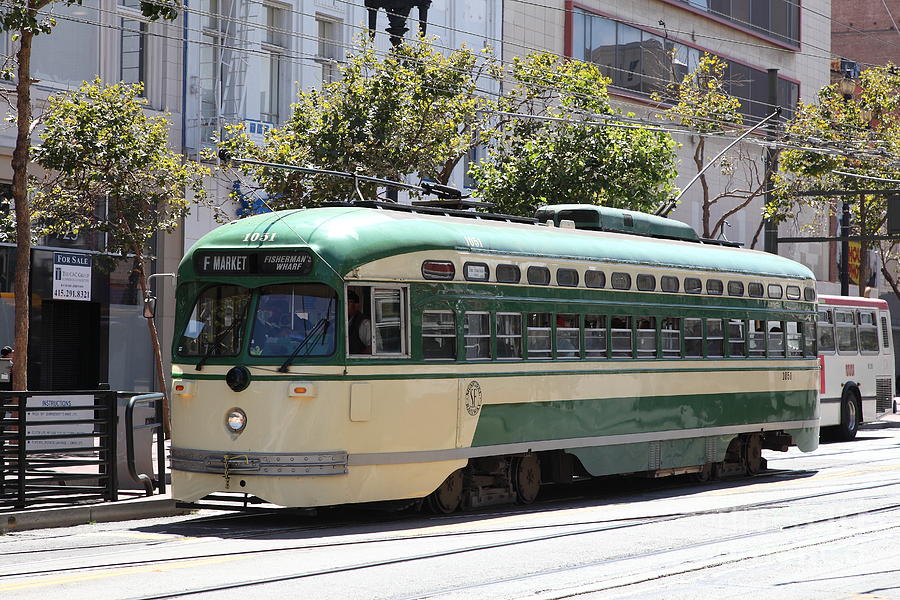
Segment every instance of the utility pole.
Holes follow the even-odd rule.
[[[778,167],[776,150],[771,145],[766,149],[765,172],[765,201],[768,206],[772,198],[772,176]],[[778,253],[778,226],[770,220],[766,219],[764,226],[764,251],[774,254]],[[778,106],[777,90],[778,82],[778,68],[769,68],[768,73],[768,100],[769,106],[767,110],[771,110]],[[774,119],[767,128],[766,140],[772,141],[776,139],[778,125]]]
[[[842,203],[841,228],[840,227],[841,249],[840,279],[841,291],[841,296],[849,296],[849,246],[850,224],[850,204],[847,200],[843,200]]]

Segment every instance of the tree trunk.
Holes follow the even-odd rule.
[[[166,382],[163,368],[160,343],[157,329],[154,318],[146,318],[153,348],[155,365],[158,381],[159,389],[163,396],[162,402],[163,424],[165,438],[169,439],[171,435],[170,428],[170,408],[168,398]],[[144,270],[142,254],[138,254],[135,258],[135,265],[138,270],[140,287],[142,292],[141,301],[146,297],[147,291],[147,280]]]
[[[31,216],[28,194],[28,167],[31,138],[31,123],[32,119],[30,63],[33,34],[27,30],[21,32],[17,54],[18,66],[16,87],[17,129],[16,143],[11,163],[13,174],[13,194],[15,206],[16,226],[16,265],[14,290],[15,306],[15,338],[14,345],[15,355],[12,388],[16,390],[27,390],[30,289]]]
[[[704,173],[699,179],[702,190],[702,226],[703,232],[702,237],[707,238],[711,238],[710,227],[710,215],[709,186]],[[701,137],[698,142],[693,158],[698,172],[703,169],[705,160],[705,138]]]

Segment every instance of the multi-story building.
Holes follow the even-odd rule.
[[[768,71],[777,68],[776,101],[789,117],[798,99],[811,102],[820,88],[829,83],[830,31],[828,0],[758,2],[749,0],[637,0],[623,3],[610,0],[555,0],[541,4],[527,0],[504,0],[504,58],[508,60],[532,50],[541,50],[596,63],[612,82],[610,92],[615,106],[649,121],[662,122],[660,115],[665,107],[651,97],[693,70],[705,51],[725,60],[730,93],[740,98],[746,123],[753,123],[774,110],[769,103]],[[728,153],[740,159],[731,161],[731,171],[714,166],[706,172],[710,200],[727,190],[735,192],[709,205],[708,233],[763,250],[762,196],[758,196],[732,215],[725,214],[742,204],[741,191],[758,187],[765,162],[765,149],[758,143],[763,133]],[[820,246],[781,244],[778,252],[811,266],[819,280],[828,281],[830,255]],[[670,216],[688,222],[699,231],[704,231],[703,190],[697,182],[688,189]],[[684,188],[698,171],[692,159],[699,137],[690,135],[675,136],[680,145],[678,186]],[[707,161],[725,147],[726,140],[707,138]],[[781,234],[786,236],[796,225],[782,225]],[[718,231],[714,226],[724,216],[726,222]],[[815,221],[816,215],[801,215],[805,221]]]

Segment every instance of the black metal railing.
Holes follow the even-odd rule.
[[[134,395],[128,401],[125,408],[126,457],[129,475],[135,480],[142,483],[148,496],[152,495],[155,487],[160,494],[165,493],[165,453],[162,402],[164,395],[160,393],[147,393],[149,394]],[[137,472],[135,457],[135,451],[134,432],[141,429],[149,429],[156,432],[157,472],[155,476]],[[153,404],[155,410],[153,419],[149,419],[144,423],[134,424],[134,407],[139,404]]]
[[[118,499],[116,426],[117,422],[117,392],[108,390],[68,390],[64,391],[0,391],[0,508],[22,508],[37,504],[64,504],[88,501],[113,501]]]

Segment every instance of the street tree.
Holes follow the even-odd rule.
[[[493,210],[514,215],[531,215],[538,206],[548,203],[584,203],[647,211],[654,210],[675,195],[675,143],[668,134],[641,128],[616,126],[620,114],[610,106],[607,86],[611,83],[594,64],[561,59],[549,53],[534,53],[514,59],[507,77],[514,84],[499,101],[497,117],[479,140],[487,146],[487,158],[469,169],[479,195],[494,206]]]
[[[738,128],[743,124],[740,99],[729,93],[725,61],[714,55],[703,53],[696,68],[655,95],[655,99],[670,106],[661,115],[698,134],[692,156],[694,174],[700,173],[707,164],[710,152],[708,134]],[[702,237],[713,239],[723,235],[727,220],[744,209],[765,193],[767,185],[765,168],[760,168],[760,161],[743,146],[739,144],[733,151],[719,159],[718,169],[722,183],[714,188],[704,171],[698,178],[701,194],[701,215]],[[760,225],[751,245],[755,245],[762,228],[761,214]]]
[[[31,95],[31,59],[34,36],[51,34],[56,22],[50,13],[54,5],[70,6],[76,4],[81,5],[81,0],[7,0],[0,9],[0,31],[10,33],[15,46],[15,68],[1,70],[4,77],[13,77],[15,82],[16,140],[11,163],[13,175],[13,189],[16,241],[17,247],[14,292],[15,302],[15,331],[16,367],[13,373],[13,389],[27,390],[30,258],[32,226],[30,200],[28,196],[28,164],[33,132],[38,123],[33,117],[33,109]],[[140,6],[142,13],[151,19],[175,19],[180,5],[180,0],[142,0]]]
[[[232,156],[268,162],[341,171],[400,181],[408,173],[446,183],[459,160],[465,155],[484,117],[480,110],[490,105],[486,97],[476,92],[480,83],[498,77],[498,63],[488,49],[477,52],[464,48],[443,54],[425,40],[396,46],[383,56],[367,38],[361,38],[346,63],[340,67],[342,77],[317,89],[301,91],[285,126],[270,130],[263,145],[254,145],[238,125],[219,143],[219,149]],[[353,180],[266,167],[244,165],[239,168],[257,187],[265,191],[272,208],[312,207],[327,201],[352,200],[359,194]],[[378,186],[360,183],[358,189],[365,199],[376,199]]]
[[[832,219],[841,200],[825,196],[803,196],[805,190],[861,190],[896,189],[900,180],[900,162],[896,158],[900,153],[900,73],[893,64],[868,68],[861,72],[853,94],[843,94],[838,83],[829,84],[818,91],[816,103],[801,103],[794,118],[786,125],[786,147],[780,154],[780,171],[775,176],[775,196],[766,207],[766,216],[779,223],[791,218],[804,208],[811,208],[824,218]],[[852,234],[866,237],[884,233],[886,222],[886,197],[880,194],[860,195],[847,198],[851,202]],[[885,267],[898,260],[898,245],[896,241],[864,241],[860,242],[862,258],[872,249],[881,257],[882,273],[897,294],[899,288],[896,272]],[[865,260],[861,260],[858,282],[861,296],[872,275]]]
[[[186,190],[196,200],[204,199],[203,177],[209,174],[208,168],[186,160],[168,147],[170,123],[165,116],[148,116],[141,86],[122,83],[106,86],[98,79],[72,92],[61,93],[50,97],[39,136],[42,144],[32,149],[34,161],[46,170],[45,175],[34,183],[32,196],[36,219],[51,233],[104,232],[105,246],[101,249],[120,260],[132,260],[141,291],[147,293],[146,268],[148,242],[159,232],[172,232],[188,211],[190,199],[185,197]],[[155,358],[160,390],[166,389],[157,330],[153,318],[147,320]]]

